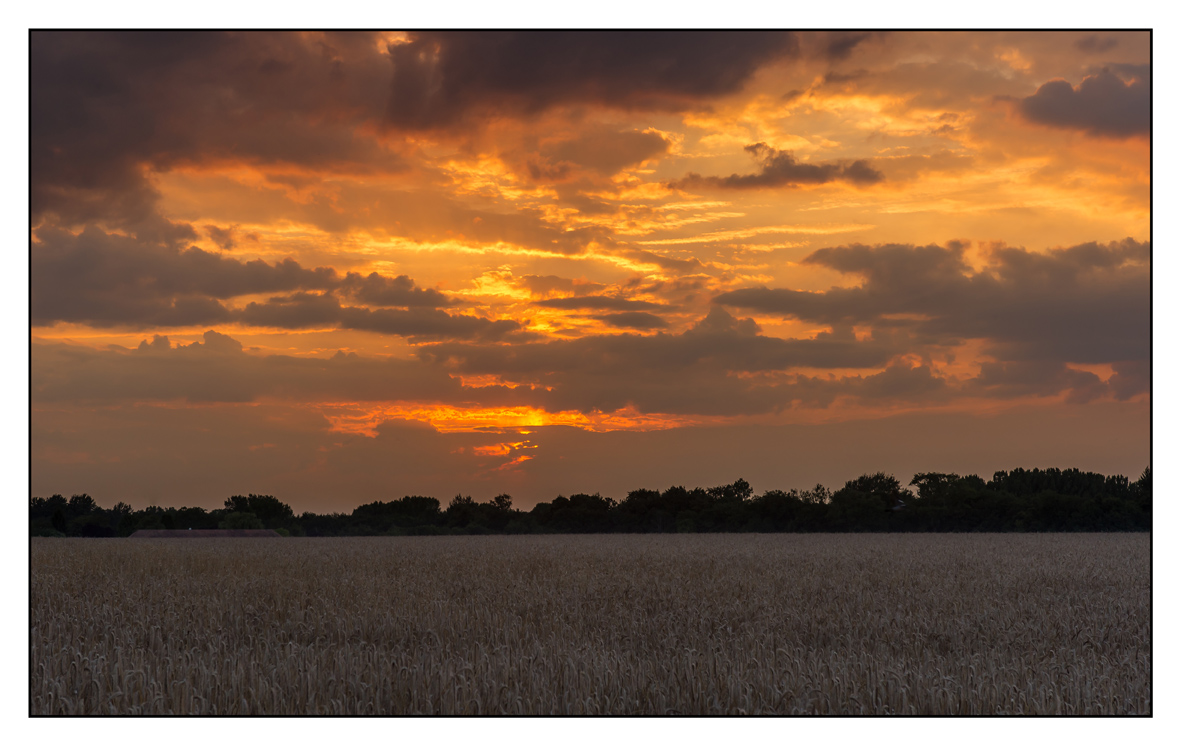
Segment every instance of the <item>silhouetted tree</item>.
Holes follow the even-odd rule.
[[[1146,467],[1135,484],[1135,490],[1136,496],[1143,510],[1150,511],[1152,504],[1152,476],[1150,467]]]
[[[931,472],[915,474],[909,485],[917,486],[919,498],[925,500],[937,500],[945,498],[954,484],[960,480],[959,475],[952,473],[944,473]]]
[[[663,491],[633,489],[621,503],[600,495],[577,494],[539,503],[528,513],[513,509],[511,496],[502,493],[484,504],[459,494],[442,511],[436,498],[417,496],[360,505],[349,514],[295,514],[274,496],[238,495],[226,500],[224,509],[146,507],[136,512],[123,502],[106,511],[87,495],[30,498],[30,534],[36,536],[126,536],[138,529],[166,528],[257,527],[283,529],[294,535],[322,536],[468,533],[738,531],[1110,531],[1148,530],[1151,526],[1151,469],[1147,467],[1135,483],[1120,475],[1108,476],[1071,469],[1019,469],[996,472],[988,483],[976,475],[933,472],[917,473],[910,482],[918,497],[905,490],[894,477],[881,473],[861,475],[833,494],[820,484],[810,490],[770,490],[756,497],[746,480],[707,489],[673,486]],[[891,510],[902,503],[905,510]]]
[[[456,528],[465,527],[469,529],[475,528],[479,530],[485,527],[480,515],[477,505],[471,496],[465,496],[458,493],[450,502],[445,512],[445,518],[447,525]]]
[[[121,501],[116,503],[110,511],[110,526],[117,534],[123,523],[132,513],[132,507]]]
[[[359,529],[366,526],[374,533],[407,533],[402,530],[437,524],[442,520],[439,501],[433,497],[406,496],[398,500],[386,502],[374,502],[357,507],[352,514],[352,524]]]
[[[753,496],[753,490],[749,484],[743,479],[739,479],[732,484],[711,488],[706,492],[714,501],[731,502],[740,502],[748,500]]]
[[[236,495],[225,500],[225,509],[232,512],[250,513],[258,517],[266,528],[279,528],[289,523],[294,516],[293,511],[288,505],[269,495],[260,495],[250,494],[246,496]]]
[[[884,510],[890,510],[900,503],[904,503],[911,495],[901,487],[899,480],[891,475],[887,475],[882,472],[871,474],[865,474],[854,480],[848,481],[842,489],[833,495],[834,500],[842,493],[854,492],[872,496],[878,499]]]
[[[75,517],[89,514],[96,509],[96,502],[87,494],[82,494],[78,495],[74,495],[69,499],[68,508],[70,514]]]

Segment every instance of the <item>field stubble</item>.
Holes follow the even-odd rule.
[[[1149,538],[1148,534],[950,535],[844,535],[668,535],[428,537],[242,540],[32,539],[30,710],[32,714],[1066,714],[1151,714]]]

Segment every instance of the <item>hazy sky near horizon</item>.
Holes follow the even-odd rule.
[[[839,485],[865,471],[981,473],[1021,466],[1061,466],[1135,475],[1149,462],[1150,58],[1147,32],[804,32],[130,33],[34,32],[31,37],[32,493],[90,493],[101,503],[219,506],[230,493],[272,493],[301,510],[339,510],[408,494],[491,496],[508,491],[522,507],[562,494],[717,484],[744,477],[758,489]]]

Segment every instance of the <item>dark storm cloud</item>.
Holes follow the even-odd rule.
[[[610,314],[592,315],[591,318],[601,321],[607,325],[616,328],[643,330],[647,330],[667,328],[669,324],[664,319],[651,313],[635,311]]]
[[[30,37],[30,111],[31,207],[35,220],[50,214],[70,225],[99,220],[131,225],[152,218],[157,196],[144,171],[169,169],[175,165],[225,159],[368,171],[397,169],[400,163],[372,139],[354,135],[356,124],[378,119],[388,93],[388,60],[378,52],[375,35],[366,33],[316,35],[252,32],[110,32],[34,31]]]
[[[341,283],[341,290],[358,301],[367,305],[384,306],[437,308],[452,305],[452,301],[448,300],[439,290],[418,288],[412,279],[405,275],[390,278],[374,272],[364,277],[357,273],[349,272]]]
[[[725,177],[707,176],[691,173],[679,181],[670,183],[671,187],[681,189],[708,187],[723,189],[750,189],[824,184],[836,181],[848,182],[859,186],[875,184],[883,180],[883,175],[871,166],[868,160],[810,163],[804,163],[797,160],[792,153],[778,150],[760,142],[743,148],[760,162],[760,172],[753,174],[734,174]]]
[[[593,296],[578,296],[548,299],[534,302],[534,305],[550,308],[573,310],[604,310],[625,311],[650,310],[666,308],[660,304],[647,301],[634,300],[616,297],[595,295]]]
[[[1070,368],[1060,362],[1048,360],[1030,360],[1028,361],[988,362],[982,363],[979,375],[968,381],[965,387],[965,393],[974,393],[1003,398],[1009,398],[1032,395],[1041,396],[1054,395],[1062,391],[1068,391],[1068,401],[1081,404],[1109,393],[1108,385],[1094,373]]]
[[[1093,136],[1124,138],[1149,134],[1150,126],[1151,81],[1147,73],[1133,77],[1127,82],[1118,75],[1106,69],[1097,74],[1086,77],[1077,88],[1064,80],[1054,80],[1042,85],[1034,95],[1019,100],[1018,109],[1026,119],[1033,122],[1059,128],[1079,130]]]
[[[882,36],[881,32],[832,32],[828,36],[825,47],[826,56],[831,60],[842,60],[847,59],[858,45],[869,39]]]
[[[301,293],[269,298],[265,303],[251,302],[233,316],[236,321],[252,325],[290,329],[337,327],[426,340],[449,339],[499,339],[522,328],[518,322],[510,320],[492,320],[462,315],[451,315],[433,308],[392,309],[388,308],[371,309],[354,306],[342,306],[337,298],[329,293]]]
[[[410,337],[416,340],[447,339],[469,339],[498,340],[522,329],[521,324],[512,320],[493,320],[463,315],[451,315],[435,309],[417,309],[403,310],[386,308],[374,310],[355,308],[342,308],[341,327],[384,334]]]
[[[782,379],[761,380],[736,374],[778,374],[793,367],[834,368],[869,368],[883,366],[899,351],[888,339],[857,340],[849,329],[819,334],[815,339],[786,340],[762,336],[752,319],[737,319],[716,306],[708,315],[683,334],[609,335],[511,345],[436,344],[419,349],[421,358],[460,374],[490,374],[551,389],[538,391],[537,401],[551,410],[612,411],[631,405],[643,412],[713,415],[751,414],[775,411],[800,398],[816,399],[814,392],[794,388]]]
[[[798,38],[791,32],[610,31],[505,32],[497,31],[463,32],[415,32],[410,43],[390,45],[394,73],[386,122],[401,129],[425,129],[453,125],[477,110],[531,114],[560,104],[591,103],[630,109],[682,110],[714,97],[738,91],[762,64],[798,53]]]
[[[334,327],[340,322],[343,309],[338,299],[331,293],[312,293],[300,292],[285,296],[272,297],[263,302],[249,302],[237,315],[237,320],[242,323],[254,326],[293,329]]]
[[[35,325],[66,321],[96,324],[173,325],[210,323],[226,320],[226,311],[217,300],[255,293],[284,291],[298,288],[323,289],[332,287],[340,281],[334,270],[327,268],[305,269],[289,258],[273,265],[261,260],[241,261],[192,247],[184,249],[165,244],[155,244],[106,232],[90,226],[77,235],[55,228],[42,228],[35,233],[38,239],[31,252],[32,320]]]
[[[1149,245],[1128,239],[1107,244],[1089,243],[1042,253],[1007,247],[992,250],[988,267],[976,273],[964,260],[964,245],[953,241],[947,247],[890,244],[871,247],[858,244],[816,251],[802,261],[864,278],[860,286],[811,293],[787,289],[749,288],[721,294],[714,302],[730,307],[784,315],[825,324],[871,324],[875,328],[904,330],[916,336],[916,342],[951,345],[971,338],[989,341],[991,354],[1004,361],[1043,360],[1084,364],[1147,360],[1149,350]]]

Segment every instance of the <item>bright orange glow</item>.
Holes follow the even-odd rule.
[[[528,441],[517,442],[499,443],[488,446],[476,446],[471,450],[478,455],[489,456],[504,456],[508,455],[514,451],[526,448],[537,448]]]
[[[598,432],[623,430],[648,431],[722,422],[725,418],[711,417],[644,414],[629,407],[612,413],[583,413],[575,411],[550,412],[535,407],[465,408],[448,405],[380,404],[335,402],[317,405],[332,424],[332,429],[339,432],[376,437],[380,423],[390,420],[405,420],[426,423],[440,432],[478,432],[490,429],[512,429],[551,426],[570,426]],[[491,449],[483,455],[494,455],[501,447],[510,448],[513,444],[484,447]]]

